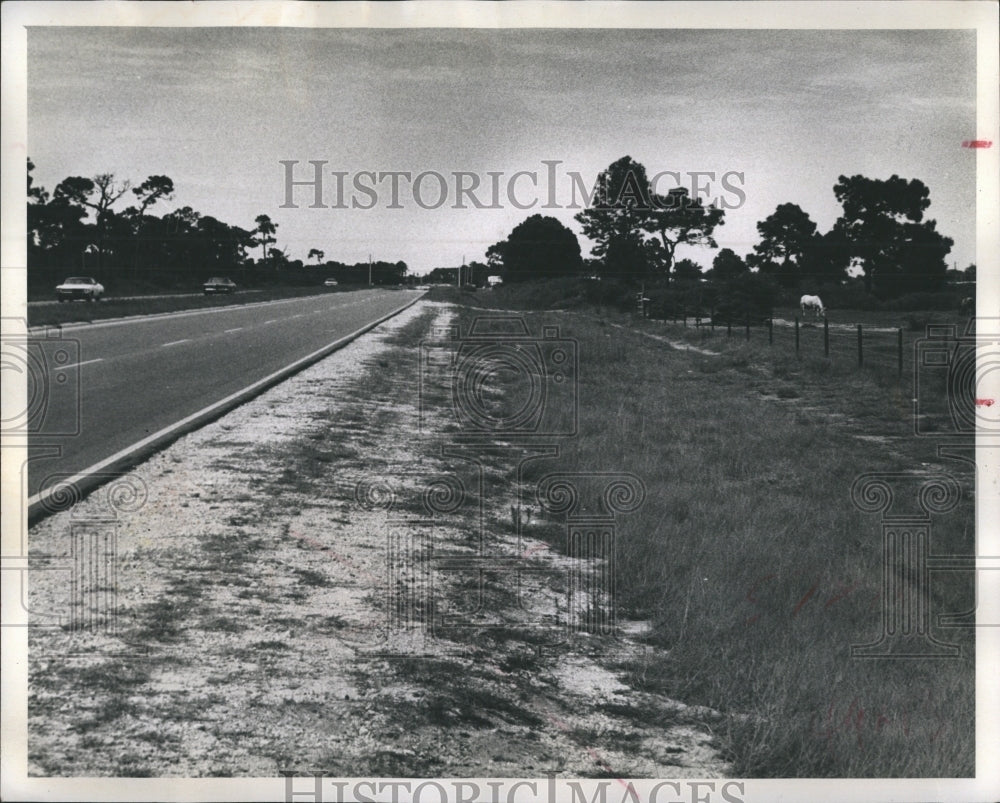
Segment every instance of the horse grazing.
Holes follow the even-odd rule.
[[[800,305],[803,317],[808,309],[814,310],[817,319],[821,316],[825,316],[825,310],[822,302],[819,296],[813,295],[803,295],[800,300]]]

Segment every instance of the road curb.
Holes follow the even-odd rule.
[[[27,520],[29,526],[53,514],[67,509],[103,484],[136,465],[181,437],[222,416],[347,345],[378,326],[414,305],[423,298],[421,294],[398,308],[258,381],[204,408],[66,479],[62,480],[27,499]]]

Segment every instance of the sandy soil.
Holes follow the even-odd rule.
[[[601,560],[582,561],[565,555],[563,529],[525,501],[518,451],[500,446],[476,462],[442,454],[455,429],[447,404],[425,404],[434,382],[421,384],[420,337],[449,323],[448,306],[423,301],[351,345],[221,419],[183,438],[124,478],[31,528],[32,555],[29,716],[30,772],[56,776],[276,776],[279,770],[323,769],[331,775],[412,776],[720,777],[728,771],[711,738],[720,715],[626,686],[626,669],[668,658],[643,642],[644,622],[619,621],[616,638],[579,632],[578,612],[567,605],[567,577],[599,573]],[[423,379],[447,369],[430,358]]]

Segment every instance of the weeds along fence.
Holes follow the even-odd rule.
[[[913,345],[912,335],[902,329],[859,324],[832,323],[826,318],[815,319],[796,316],[791,320],[771,317],[762,320],[747,313],[742,320],[730,320],[720,323],[713,315],[701,316],[679,312],[676,317],[662,320],[697,332],[702,342],[712,338],[735,339],[756,342],[786,353],[792,352],[797,359],[820,357],[842,365],[852,364],[858,368],[868,368],[902,375],[911,362],[905,358]],[[649,317],[648,306],[640,298],[638,311],[644,317]]]

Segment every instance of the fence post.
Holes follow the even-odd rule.
[[[745,317],[745,324],[746,340],[749,341],[750,339],[750,316],[748,310]]]
[[[727,319],[727,337],[731,337],[731,331],[732,327],[731,320]]]
[[[710,308],[710,319],[711,329],[714,334],[714,306],[713,304]]]
[[[863,367],[863,341],[862,324],[857,324],[857,338],[858,360],[858,366],[859,368]]]
[[[683,325],[686,329],[687,327],[687,318],[686,309],[683,314]]]
[[[828,321],[824,316],[824,356],[828,358],[829,356],[829,326]]]
[[[799,358],[800,354],[800,341],[799,320],[797,315],[794,320],[795,336],[795,345],[796,357]]]
[[[899,328],[897,331],[897,340],[898,362],[898,372],[901,377],[903,369],[903,329]]]
[[[768,317],[768,329],[769,345],[773,345],[773,317]]]

